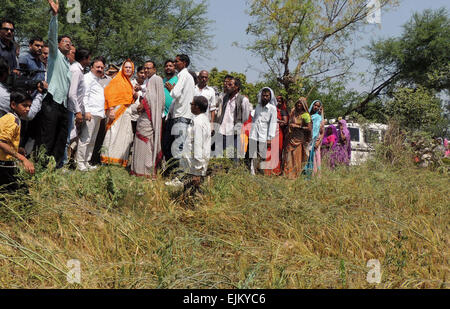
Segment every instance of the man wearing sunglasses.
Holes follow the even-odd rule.
[[[0,29],[0,56],[4,57],[8,63],[11,71],[17,72],[17,67],[16,48],[14,42],[14,30],[15,32],[14,23],[10,20],[5,18],[0,21],[1,24]]]

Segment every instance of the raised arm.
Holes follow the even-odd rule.
[[[50,21],[48,37],[49,49],[49,57],[55,57],[57,53],[58,49],[58,21],[57,16],[59,8],[59,1],[57,0],[56,3],[52,0],[48,0],[53,15]]]

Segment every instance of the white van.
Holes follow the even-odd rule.
[[[351,147],[352,151],[351,158],[351,165],[358,165],[366,161],[371,153],[374,152],[374,144],[377,142],[381,142],[384,135],[388,128],[388,126],[384,124],[379,124],[375,123],[363,125],[349,121],[347,121],[347,126],[350,132],[351,138]],[[337,122],[333,119],[328,122],[334,125],[337,127]]]

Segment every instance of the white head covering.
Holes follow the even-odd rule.
[[[258,96],[258,104],[261,104],[262,91],[266,89],[270,90],[271,96],[271,101],[270,99],[269,104],[273,104],[276,108],[277,104],[277,101],[274,93],[272,89],[268,87],[264,87],[259,93]]]

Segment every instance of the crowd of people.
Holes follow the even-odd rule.
[[[322,157],[326,158],[332,168],[339,164],[349,164],[351,156],[350,135],[345,120],[339,120],[338,127],[331,125],[325,129],[323,103],[317,100],[309,106],[306,98],[301,97],[289,112],[286,100],[267,87],[260,90],[255,108],[242,92],[240,79],[229,75],[224,78],[222,93],[208,85],[209,74],[205,69],[197,73],[188,70],[190,59],[188,55],[180,54],[164,63],[164,77],[158,76],[155,61],[147,61],[137,68],[131,59],[125,60],[120,68],[111,64],[108,69],[104,56],[92,57],[90,50],[74,45],[70,37],[66,35],[58,36],[58,5],[48,0],[52,12],[47,43],[37,36],[29,41],[29,51],[19,55],[14,40],[14,21],[1,19],[0,43],[0,184],[15,189],[16,179],[16,161],[21,162],[27,172],[34,173],[34,166],[29,158],[34,153],[42,149],[55,160],[57,168],[64,168],[73,161],[77,170],[85,172],[95,170],[99,164],[124,166],[132,175],[155,179],[159,169],[168,180],[167,185],[199,186],[207,173],[209,160],[215,157],[226,157],[237,163],[245,161],[251,174],[283,175],[292,180],[303,174],[311,176],[320,172]],[[34,87],[25,90],[9,83],[11,76],[18,76],[33,71]]]

